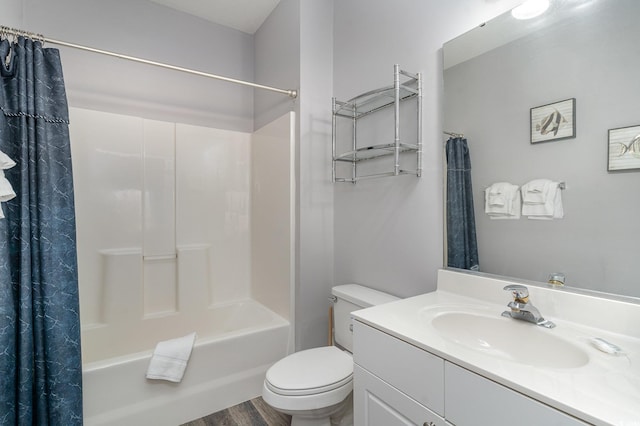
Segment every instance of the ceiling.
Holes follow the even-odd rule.
[[[264,21],[278,4],[280,0],[150,0],[156,3],[205,19],[212,22],[242,31],[249,34],[254,34]]]

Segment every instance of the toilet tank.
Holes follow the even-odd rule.
[[[389,294],[376,290],[371,289],[357,284],[347,284],[332,287],[332,295],[335,296],[333,313],[334,317],[334,340],[336,344],[352,353],[352,347],[351,312],[373,306],[397,300],[398,298]]]

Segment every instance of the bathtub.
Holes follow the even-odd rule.
[[[83,356],[85,360],[83,367],[84,422],[86,426],[98,425],[136,426],[149,424],[175,426],[237,404],[260,395],[265,372],[272,364],[289,353],[291,349],[289,322],[251,299],[208,309],[208,316],[180,322],[169,321],[165,324],[181,323],[193,325],[189,330],[176,330],[166,338],[178,337],[191,331],[196,331],[198,335],[182,383],[146,379],[145,375],[155,344],[151,344],[149,337],[140,336],[132,347],[146,345],[149,349],[131,354],[120,354],[127,345],[122,336],[116,337],[121,330],[97,327],[83,330]],[[149,329],[162,329],[164,318],[153,318],[150,323],[157,323]],[[111,356],[99,360],[99,354]],[[209,330],[202,325],[208,322]]]

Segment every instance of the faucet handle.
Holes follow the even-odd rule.
[[[518,285],[514,284],[515,285],[506,285],[503,289],[511,292],[513,296],[515,301],[521,303],[528,303],[529,292],[527,287],[522,285]]]

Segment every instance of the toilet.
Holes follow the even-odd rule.
[[[275,363],[267,372],[263,387],[262,396],[265,402],[278,411],[292,416],[292,426],[328,426],[335,425],[348,426],[353,424],[353,405],[352,401],[353,379],[352,337],[350,312],[357,310],[397,300],[397,297],[356,284],[346,284],[333,287],[331,292],[334,305],[333,314],[334,323],[333,334],[335,345],[310,349],[294,353]]]

